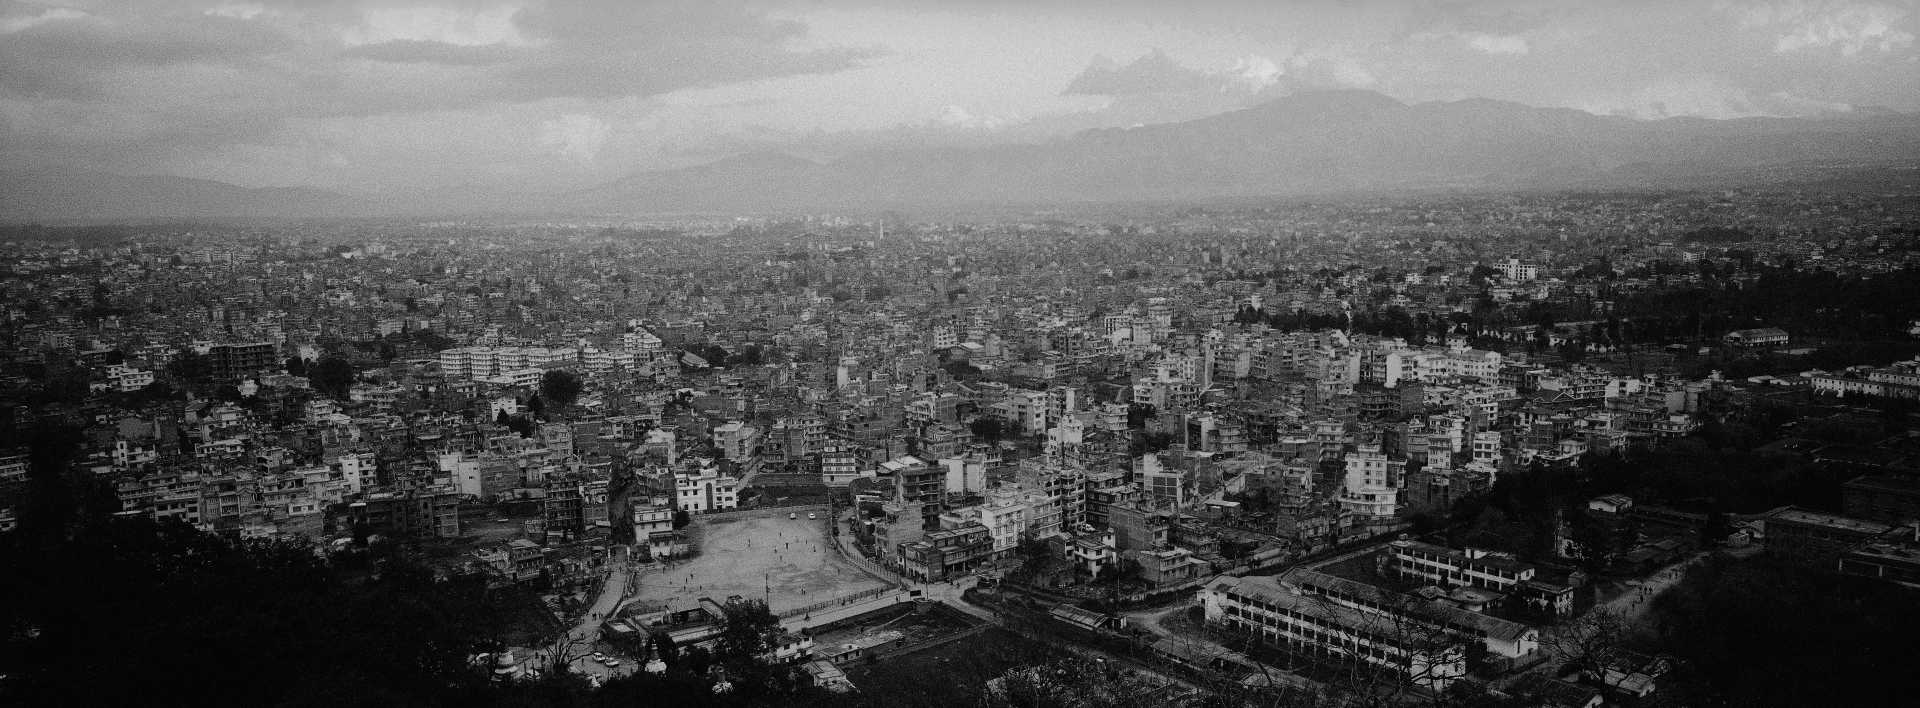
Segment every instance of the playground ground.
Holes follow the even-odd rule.
[[[829,538],[825,518],[808,520],[809,507],[741,517],[700,517],[688,528],[699,553],[693,558],[655,566],[641,573],[638,593],[630,605],[642,608],[664,607],[670,599],[708,597],[722,603],[735,594],[747,599],[765,599],[776,614],[879,588],[885,585],[839,557]],[[788,519],[789,512],[799,518]]]

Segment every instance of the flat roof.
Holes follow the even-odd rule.
[[[1458,608],[1448,604],[1415,602],[1402,605],[1408,609],[1425,615],[1429,619],[1472,629],[1493,637],[1510,640],[1518,639],[1533,628],[1524,624]],[[1407,596],[1377,586],[1308,569],[1297,569],[1281,576],[1291,582],[1319,589],[1336,591],[1377,601],[1399,604],[1408,600]],[[1267,580],[1276,591],[1280,591],[1279,578],[1250,576],[1238,579],[1242,581],[1260,579]]]
[[[1844,483],[1842,487],[1867,488],[1908,493],[1920,492],[1920,479],[1888,474],[1861,476]]]
[[[1770,516],[1770,520],[1778,520],[1870,534],[1883,533],[1893,527],[1882,523],[1802,509],[1790,507],[1778,511]]]

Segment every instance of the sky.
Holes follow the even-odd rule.
[[[819,160],[859,150],[1045,141],[1086,129],[1193,119],[1311,89],[1367,89],[1407,102],[1486,98],[1636,117],[1818,116],[1881,109],[1920,111],[1920,0],[1503,0],[1080,2],[1029,0],[705,2],[495,0],[216,0],[0,0],[0,166],[10,170],[80,170],[188,176],[251,186],[307,186],[366,193],[479,187],[515,190],[571,190],[638,172],[694,165],[752,151],[778,151]]]

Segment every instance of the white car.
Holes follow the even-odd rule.
[[[790,511],[789,518],[790,520],[797,519],[797,513],[791,513]]]
[[[604,653],[596,651],[589,656],[596,661],[603,662],[609,658]]]
[[[817,519],[817,515],[814,513],[809,513],[808,518],[811,520]]]
[[[612,658],[605,658],[601,663],[610,668],[616,668],[622,664],[618,659]]]

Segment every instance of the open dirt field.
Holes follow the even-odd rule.
[[[767,599],[772,612],[779,613],[882,587],[881,583],[852,566],[835,553],[822,520],[808,520],[808,509],[798,509],[798,519],[788,519],[786,511],[743,518],[697,519],[691,530],[699,549],[699,557],[644,571],[640,578],[640,594],[632,604],[643,608],[661,606],[674,597],[710,597],[722,603],[731,595]]]

